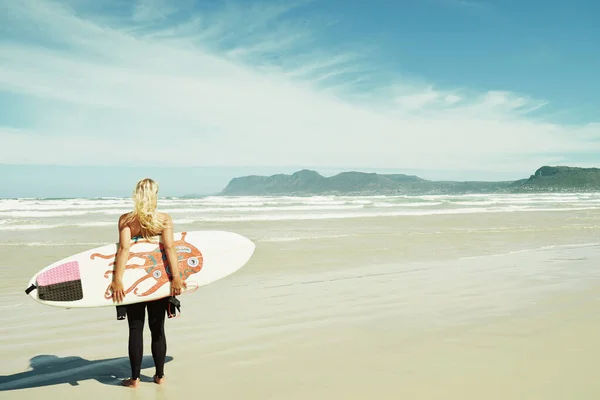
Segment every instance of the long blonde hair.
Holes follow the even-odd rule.
[[[130,221],[136,220],[140,225],[141,233],[143,237],[147,239],[153,236],[160,234],[164,228],[164,224],[156,212],[159,186],[156,182],[149,178],[144,178],[137,183],[133,193],[134,208],[133,212],[129,214],[128,219]]]

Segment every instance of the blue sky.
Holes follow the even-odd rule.
[[[172,195],[213,191],[238,174],[290,172],[300,168],[312,168],[326,174],[347,169],[415,173],[428,179],[514,179],[528,176],[541,165],[597,166],[600,162],[600,83],[595,72],[600,70],[600,2],[591,1],[486,1],[456,0],[350,1],[334,0],[253,2],[249,1],[83,0],[25,0],[0,3],[0,197],[48,195],[61,190],[95,196],[116,192],[127,194],[138,177],[159,174]],[[106,178],[96,186],[84,183],[96,175],[96,171]],[[37,172],[54,171],[52,185]],[[190,179],[199,181],[196,188],[187,187]]]

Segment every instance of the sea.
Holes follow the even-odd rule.
[[[175,223],[183,229],[192,224],[208,222],[251,222],[270,221],[348,219],[352,218],[444,215],[497,213],[562,212],[600,209],[600,193],[550,193],[546,194],[491,194],[403,196],[323,196],[301,197],[273,196],[243,196],[239,197],[211,196],[196,198],[160,198],[159,210],[171,214]],[[48,230],[67,227],[90,228],[113,225],[120,214],[130,211],[132,206],[130,198],[76,198],[54,199],[34,198],[0,199],[0,231]]]

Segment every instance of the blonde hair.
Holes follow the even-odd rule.
[[[140,224],[141,232],[142,236],[147,239],[153,236],[160,234],[164,228],[164,224],[158,216],[156,212],[159,186],[156,182],[149,178],[144,178],[137,183],[133,192],[134,208],[133,212],[128,215],[130,221],[135,220]]]

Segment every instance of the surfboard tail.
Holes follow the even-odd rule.
[[[79,300],[83,298],[83,291],[78,261],[70,261],[49,269],[39,274],[35,277],[35,283],[33,283],[24,291],[29,295],[33,290],[37,290],[37,299],[45,301],[61,301],[66,302]]]

